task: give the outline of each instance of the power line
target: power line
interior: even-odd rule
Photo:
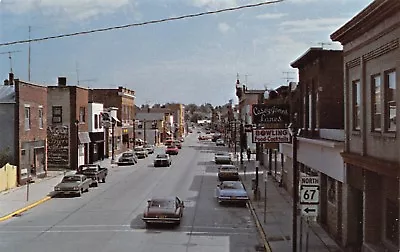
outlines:
[[[10,42],[0,43],[0,47],[3,46],[7,46],[11,45],[27,43],[32,42],[36,42],[54,39],[83,35],[100,32],[103,32],[112,30],[123,29],[131,27],[141,26],[166,22],[174,21],[191,18],[214,14],[239,10],[242,9],[258,7],[265,5],[273,4],[285,1],[283,0],[272,0],[274,1],[261,2],[253,4],[243,5],[235,7],[220,9],[213,11],[202,12],[193,14],[189,14],[176,17],[172,17],[168,18],[153,20],[137,23],[123,25],[96,29],[77,32],[64,34],[45,37],[25,40],[21,40],[15,41]]]

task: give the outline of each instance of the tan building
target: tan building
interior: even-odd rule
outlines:
[[[168,104],[166,107],[170,110],[173,117],[174,125],[173,130],[174,128],[174,132],[173,133],[175,138],[183,137],[185,134],[185,128],[186,130],[185,123],[185,108],[183,104]]]
[[[399,122],[397,104],[400,97],[398,86],[400,82],[400,50],[399,46],[400,30],[400,0],[379,0],[372,3],[347,23],[331,35],[332,40],[341,42],[343,46],[344,60],[345,134],[345,146],[342,155],[346,165],[346,183],[343,187],[343,208],[346,213],[343,217],[343,244],[355,251],[384,251],[399,251],[399,177],[400,151],[399,130],[396,126]]]

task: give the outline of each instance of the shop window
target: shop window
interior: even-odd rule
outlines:
[[[385,234],[385,238],[396,246],[398,246],[399,242],[399,232],[398,223],[399,209],[398,204],[397,204],[393,202],[388,199],[386,199],[386,211],[385,218],[386,216]]]
[[[327,177],[327,198],[329,202],[335,204],[336,200],[336,184],[334,179],[330,177]]]
[[[86,115],[85,107],[80,107],[79,112],[79,122],[83,123],[84,121],[85,123]]]
[[[98,153],[98,145],[96,144],[94,144],[93,149],[93,153],[96,154]]]
[[[24,129],[26,130],[30,130],[30,125],[31,119],[30,108],[29,106],[25,106],[24,111]]]
[[[395,132],[396,130],[396,113],[397,109],[396,104],[396,72],[394,71],[390,71],[385,74],[385,96],[384,100],[385,106],[385,130],[389,132]]]
[[[352,82],[352,122],[353,130],[360,130],[360,128],[361,122],[360,124],[361,116],[361,84],[359,80]]]
[[[381,99],[381,76],[379,75],[374,75],[376,76],[372,76],[371,81],[371,126],[372,131],[381,131],[382,112]]]
[[[52,106],[52,123],[62,123],[62,107],[60,106]]]
[[[94,128],[97,129],[99,128],[99,117],[96,113],[94,116]]]

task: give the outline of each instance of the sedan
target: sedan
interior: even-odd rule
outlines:
[[[55,193],[60,194],[66,195],[67,194],[74,194],[79,196],[80,197],[83,192],[88,192],[89,188],[92,183],[92,179],[88,178],[84,175],[80,174],[75,174],[71,175],[65,175],[60,183],[56,185],[54,189]]]
[[[216,140],[216,146],[225,146],[225,144],[224,140],[219,138],[219,139]]]
[[[134,153],[130,152],[124,152],[118,160],[118,166],[127,165],[133,165],[137,163],[138,162],[137,157]]]
[[[239,181],[223,181],[225,182],[221,182],[221,184],[217,185],[216,194],[219,203],[229,202],[234,203],[240,203],[246,205],[246,204],[249,199],[249,198],[246,191],[243,186],[243,184]]]
[[[144,148],[147,150],[148,154],[153,154],[154,152],[154,145],[144,145]]]
[[[155,159],[154,162],[154,167],[162,166],[166,166],[169,167],[172,163],[171,159],[169,155],[170,154],[158,154]]]
[[[217,152],[216,154],[215,152],[214,160],[216,164],[231,164],[232,162],[230,153],[224,152]]]
[[[178,147],[174,145],[170,145],[172,146],[168,146],[165,153],[171,155],[178,155],[179,151]]]
[[[141,159],[148,157],[148,152],[145,148],[141,147],[135,147],[134,150],[135,153],[138,158]]]
[[[183,201],[177,197],[167,197],[165,198],[155,198],[148,200],[146,209],[145,210],[142,219],[147,225],[153,223],[176,224],[180,224],[183,215],[183,211],[184,205]]]
[[[221,181],[235,181],[239,180],[238,168],[233,165],[222,165],[218,170],[218,179]]]

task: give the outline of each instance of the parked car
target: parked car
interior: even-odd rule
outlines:
[[[156,158],[154,160],[154,167],[163,166],[165,166],[169,167],[172,163],[171,158],[170,158],[169,154],[157,154]]]
[[[169,139],[167,139],[165,143],[165,147],[166,145],[167,147],[173,145],[174,141],[175,140]]]
[[[246,191],[243,186],[243,184],[239,181],[224,181],[217,185],[216,194],[219,203],[229,202],[234,203],[238,203],[246,205],[246,204],[249,199],[249,198]]]
[[[235,181],[239,180],[238,168],[236,166],[232,165],[223,165],[219,167],[218,172],[218,179],[221,181]]]
[[[214,160],[216,164],[232,164],[232,161],[230,153],[224,152],[217,152],[216,154],[215,152]]]
[[[135,153],[134,153],[130,151],[122,153],[122,154],[118,160],[117,164],[119,165],[117,166],[129,165],[133,165],[137,163],[138,162],[138,158]]]
[[[147,225],[153,223],[176,224],[180,224],[183,214],[184,204],[182,200],[177,197],[168,197],[164,198],[155,198],[148,200],[146,209],[145,210],[142,219]]]
[[[184,142],[184,138],[182,137],[180,137],[179,140],[180,142]]]
[[[142,146],[147,150],[148,154],[153,154],[154,152],[154,145],[150,145],[149,144]]]
[[[65,175],[60,183],[55,186],[54,190],[56,194],[68,195],[73,194],[80,196],[85,192],[89,192],[89,188],[92,183],[92,179],[86,177],[85,175],[81,174],[72,174],[70,175]]]
[[[136,147],[134,148],[134,152],[139,159],[142,159],[148,157],[148,153],[146,149],[144,147],[140,146],[138,147]]]
[[[180,141],[179,140],[175,140],[174,143],[177,148],[180,149],[182,148],[182,145]]]
[[[220,134],[214,134],[212,137],[212,141],[215,142],[222,137]]]
[[[86,164],[84,165],[80,165],[76,174],[82,174],[86,176],[88,178],[92,179],[92,186],[96,186],[97,187],[99,182],[105,183],[106,182],[106,178],[108,174],[108,169],[100,166],[101,165],[95,164]]]
[[[225,146],[225,143],[223,139],[220,138],[216,140],[216,146]]]
[[[170,145],[172,146],[168,146],[165,153],[171,155],[178,155],[179,151],[178,147],[175,145]]]

